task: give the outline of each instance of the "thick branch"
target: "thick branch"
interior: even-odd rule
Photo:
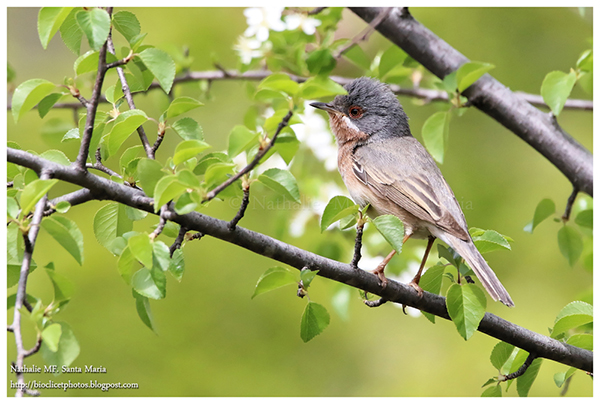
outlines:
[[[542,112],[532,106],[487,73],[463,92],[471,104],[495,119],[529,144],[544,156],[564,174],[576,188],[593,196],[593,161],[591,153],[564,131],[550,115]],[[379,32],[402,49],[438,77],[443,78],[470,60],[417,21],[405,10],[395,8],[386,19],[376,27]],[[351,7],[352,11],[368,23],[379,15],[381,8],[373,7]]]
[[[385,300],[407,305],[449,320],[444,297],[425,292],[421,299],[414,288],[391,280],[383,290],[376,275],[363,271],[357,271],[352,266],[320,256],[262,234],[238,226],[234,230],[230,230],[227,222],[195,212],[184,215],[178,215],[172,211],[166,211],[164,217],[188,229],[197,231],[228,242],[299,269],[306,267],[319,271],[318,275],[380,296]],[[490,313],[486,313],[478,328],[479,331],[518,347],[536,355],[590,372],[593,368],[593,353],[561,342],[518,326]],[[150,213],[154,213],[153,200],[145,195],[142,191],[116,183],[98,176],[54,163],[24,151],[7,148],[8,161],[30,168],[39,173],[44,169],[51,171],[54,177],[89,189],[95,194],[101,194],[107,198]]]

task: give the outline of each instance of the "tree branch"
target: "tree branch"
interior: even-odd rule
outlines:
[[[242,247],[253,252],[273,259],[298,269],[306,267],[319,271],[318,275],[382,297],[385,300],[410,306],[449,320],[444,297],[425,292],[421,299],[413,287],[390,280],[385,288],[380,287],[378,277],[368,272],[355,270],[351,265],[332,260],[307,251],[262,234],[237,226],[233,231],[229,229],[229,222],[194,212],[181,216],[168,209],[164,214],[165,218],[174,222],[187,229],[194,230]],[[491,313],[486,313],[477,330],[536,355],[590,372],[593,368],[593,352],[572,346],[509,322]],[[8,161],[30,168],[39,173],[43,170],[51,172],[53,177],[68,182],[87,188],[93,193],[103,195],[108,199],[154,214],[153,200],[139,190],[119,184],[110,180],[55,163],[21,150],[7,148]]]
[[[209,192],[204,199],[203,203],[212,200],[215,196],[244,175],[250,172],[268,152],[273,146],[276,141],[278,135],[284,127],[288,125],[290,119],[294,112],[289,111],[279,124],[270,142],[259,150],[252,161],[236,174]]]
[[[122,90],[126,100],[130,109],[136,109],[135,103],[123,70],[121,66],[117,66],[116,68],[118,76],[122,85]],[[137,128],[138,135],[148,158],[154,159],[154,152],[149,142],[142,125]],[[110,33],[106,44],[110,53],[115,55],[115,50],[111,35]],[[132,55],[130,54],[126,59],[127,59]]]
[[[549,114],[539,111],[488,74],[487,73],[463,92],[473,105],[493,118],[525,141],[544,156],[564,174],[576,188],[593,196],[593,161],[591,153],[563,130]],[[395,8],[386,19],[376,27],[380,33],[402,49],[438,77],[442,79],[468,61],[468,59],[417,21],[407,12]],[[352,11],[368,23],[379,15],[381,8],[373,7],[350,7]]]
[[[21,308],[25,305],[27,289],[27,282],[34,249],[47,200],[47,193],[37,202],[33,216],[29,226],[29,231],[23,234],[25,246],[16,295],[14,310],[13,322],[10,328],[14,335],[17,354],[16,366],[19,370],[24,367],[24,359],[39,350],[39,346],[35,346],[29,350],[24,349],[21,327]],[[50,171],[42,167],[38,172],[40,179],[50,179]],[[19,371],[17,374],[17,383],[24,387],[24,374]],[[25,389],[17,389],[16,394],[17,397],[22,397],[25,392]],[[73,171],[78,171],[76,167]]]
[[[201,71],[189,72],[174,79],[173,85],[189,82],[204,80],[212,81],[231,80],[260,81],[274,73],[267,70],[253,70],[242,73],[235,70],[217,70],[215,71]],[[387,84],[395,94],[408,97],[420,99],[429,102],[449,102],[448,94],[445,91],[433,89],[417,88],[405,88],[395,84]],[[575,99],[567,99],[563,109],[580,110],[584,110],[593,111],[593,101],[589,100]],[[513,93],[518,97],[531,104],[549,110],[543,99],[540,95],[518,92]],[[53,109],[72,109],[77,110],[83,106],[78,103],[58,103],[53,106]],[[332,80],[341,85],[351,82],[354,78],[337,76],[329,76]],[[279,72],[286,74],[293,80],[299,83],[305,82],[308,78],[284,72]],[[156,89],[160,89],[159,83],[152,83],[146,92]],[[105,97],[101,96],[98,101],[104,103],[107,101]],[[6,109],[11,110],[10,103]]]

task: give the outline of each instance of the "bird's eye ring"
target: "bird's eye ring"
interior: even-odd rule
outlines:
[[[363,113],[363,109],[361,107],[357,106],[351,106],[348,111],[349,111],[349,116],[354,119],[358,119],[358,118],[362,117]]]

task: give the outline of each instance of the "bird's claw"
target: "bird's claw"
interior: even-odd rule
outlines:
[[[422,298],[423,294],[423,290],[418,284],[418,283],[413,280],[412,281],[408,283],[408,285],[414,288],[418,294],[419,298]]]
[[[388,279],[385,277],[384,272],[384,268],[386,267],[382,267],[378,266],[374,271],[373,269],[373,274],[377,275],[379,280],[379,286],[385,289],[388,283]]]

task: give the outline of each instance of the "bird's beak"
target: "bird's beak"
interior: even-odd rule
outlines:
[[[338,115],[342,113],[336,109],[333,105],[325,103],[319,102],[314,102],[310,104],[310,105],[315,108],[323,110],[329,113]]]

